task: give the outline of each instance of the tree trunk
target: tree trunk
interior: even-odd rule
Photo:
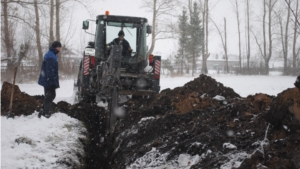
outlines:
[[[284,54],[284,74],[288,74],[288,69],[287,71],[288,67],[287,63],[288,61],[288,34],[289,24],[290,16],[290,12],[289,8],[287,8],[288,12],[286,23],[285,35],[284,40],[284,47],[285,45],[284,49],[285,47]],[[290,2],[290,0],[289,0],[289,4]]]
[[[206,55],[204,62],[205,60],[205,64],[203,65],[205,65],[204,70],[206,75],[208,72],[206,64],[206,62],[209,56],[208,51],[208,17],[209,13],[208,4],[208,0],[205,0],[205,14],[206,12],[205,17],[206,17],[205,20],[206,24],[205,22],[205,28],[206,26],[205,31],[205,35],[206,33],[205,37],[206,41],[205,42],[205,53],[206,51],[205,57]]]
[[[203,37],[204,35],[202,42],[202,64],[201,73],[204,73],[205,75],[206,70],[205,72],[206,67],[205,54],[205,38],[206,40],[205,31],[205,24],[206,26],[205,17],[206,19],[205,14],[206,16],[205,8],[206,10],[205,5],[206,7],[205,2],[204,0],[204,5],[201,7],[203,8],[202,15],[203,31],[202,29],[203,33]]]
[[[54,0],[50,0],[50,20],[49,35],[49,42],[50,44],[48,45],[52,45],[51,44],[54,40],[53,25],[55,24],[53,23],[54,17]]]
[[[156,24],[157,10],[156,11],[157,0],[154,0],[153,9],[153,14],[152,29],[152,39],[151,46],[148,52],[147,52],[148,54],[146,55],[149,55],[153,53],[155,47],[156,37]]]
[[[296,50],[297,34],[297,30],[298,26],[297,28],[298,14],[298,9],[299,5],[298,7],[299,0],[296,0],[296,5],[295,16],[294,23],[295,21],[294,26],[294,32],[293,47],[293,68],[296,68],[297,66],[296,62],[297,56]]]
[[[4,29],[4,41],[6,50],[7,58],[11,58],[12,57],[11,54],[12,56],[11,49],[11,39],[9,30],[8,13],[8,5],[7,0],[1,0],[3,1],[2,4],[3,15],[4,21],[3,25]]]
[[[247,64],[248,72],[249,74],[250,66],[250,49],[251,51],[250,46],[250,18],[249,14],[250,16],[249,11],[249,0],[247,0],[247,29],[248,43],[247,58]]]
[[[61,41],[60,38],[60,7],[61,3],[60,5],[60,0],[56,0],[56,10],[55,8],[56,12],[56,41]],[[62,64],[63,66],[62,60],[63,60],[61,56],[61,53],[59,53],[57,54],[58,58],[58,66],[62,68],[63,67]]]
[[[59,41],[60,41],[60,0],[56,0],[56,40]]]
[[[226,23],[226,18],[224,18],[224,29],[225,33],[224,31],[225,37],[224,47],[225,53],[225,58],[226,64],[225,62],[226,66],[225,64],[226,73],[229,73],[228,59],[227,50],[227,38]]]
[[[269,46],[269,52],[267,56],[265,57],[266,59],[265,58],[266,62],[265,64],[266,70],[266,75],[270,74],[269,73],[269,65],[267,65],[269,62],[272,56],[273,45],[272,36],[272,12],[275,5],[277,1],[278,0],[275,0],[272,4],[272,0],[269,0],[268,7],[268,18],[269,16],[268,21],[268,30]]]
[[[183,73],[183,69],[184,55],[184,48],[182,51],[181,61],[181,65],[180,74],[182,77]]]
[[[266,50],[267,50],[266,43],[266,32],[265,28],[266,30],[265,26],[266,22],[265,23],[266,17],[266,0],[264,0],[263,4],[264,6],[263,22],[263,58],[266,58],[267,57]]]
[[[242,60],[241,57],[241,37],[240,24],[239,15],[239,11],[238,0],[236,0],[236,8],[237,22],[238,29],[239,43],[239,66],[240,72],[242,67],[242,63],[241,60]]]
[[[196,63],[195,65],[196,62],[196,58],[195,60],[196,56],[196,52],[194,48],[193,51],[194,49],[193,54],[193,56],[192,61],[193,59],[192,66],[192,76],[194,76],[195,70],[196,65],[195,67]]]
[[[204,17],[203,22],[203,32],[205,32],[204,35],[203,42],[203,46],[204,50],[202,50],[203,59],[202,60],[202,68],[201,72],[205,74],[209,73],[208,72],[207,65],[207,60],[209,56],[208,51],[208,32],[209,34],[208,29],[208,13],[209,15],[208,6],[208,0],[205,0],[204,3],[204,10],[203,14],[204,12],[203,19]]]
[[[265,59],[265,74],[268,75],[269,75],[269,59]]]
[[[37,0],[34,1],[34,5],[36,20],[35,30],[36,34],[36,40],[38,52],[39,63],[39,67],[41,67],[43,59],[42,47],[41,44],[40,29],[39,14],[38,9]]]

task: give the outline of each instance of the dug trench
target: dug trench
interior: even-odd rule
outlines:
[[[268,168],[300,168],[300,90],[296,88],[287,89],[275,97],[260,93],[243,98],[238,95],[233,89],[226,87],[207,75],[201,75],[183,86],[172,90],[168,89],[162,91],[158,94],[145,97],[135,97],[121,105],[125,110],[126,116],[117,122],[110,142],[105,142],[105,129],[105,110],[95,105],[83,102],[73,105],[63,102],[58,103],[54,112],[62,112],[83,121],[89,133],[89,143],[85,142],[85,168],[101,168],[106,169],[113,168],[130,168],[134,169],[151,168],[162,166],[172,168],[244,168],[242,169],[255,168],[263,169]],[[18,91],[15,98],[15,103],[22,104],[26,97],[31,98],[33,103],[28,103],[27,109],[18,112],[18,108],[13,109],[16,115],[23,114],[27,115],[40,108],[44,96],[36,96],[32,97],[24,93]],[[1,112],[7,112],[7,98],[9,88],[3,85],[1,93]]]

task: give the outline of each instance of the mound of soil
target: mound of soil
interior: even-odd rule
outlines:
[[[275,97],[264,94],[260,93],[259,93],[252,96],[253,95],[248,96],[246,100],[254,106],[254,110],[251,112],[256,113],[260,113],[262,109],[263,110],[267,110],[271,104],[272,103],[272,99]]]
[[[14,113],[14,115],[29,115],[33,113],[38,108],[36,107],[41,107],[42,103],[41,101],[38,101],[33,97],[25,93],[20,91],[19,87],[16,85],[15,85],[13,101],[12,113]],[[4,82],[2,86],[1,95],[1,115],[8,115],[9,111],[10,100],[11,96],[11,91],[13,84],[6,82]]]
[[[298,112],[298,100],[300,97],[295,90],[280,95],[276,98],[265,94],[257,94],[246,98],[242,98],[231,89],[224,86],[208,76],[200,75],[201,76],[181,87],[173,89],[175,90],[166,89],[159,94],[144,98],[132,99],[124,105],[127,111],[126,117],[118,122],[114,134],[115,140],[113,148],[114,150],[111,159],[111,168],[127,168],[124,166],[130,166],[133,168],[138,168],[157,167],[162,165],[176,167],[182,166],[179,159],[184,155],[188,154],[190,158],[186,165],[192,168],[219,168],[223,167],[232,168],[299,168],[299,162],[295,159],[300,157],[300,130],[292,130],[288,127],[293,124],[293,120],[286,121],[286,127],[276,128],[265,119],[272,119],[274,112]],[[213,99],[217,95],[225,97],[225,100]],[[275,118],[281,123],[288,118]],[[192,161],[193,157],[197,157],[198,161]],[[278,107],[274,105],[283,105]]]
[[[297,88],[292,88],[286,90],[279,94],[278,95],[273,101],[271,105],[270,111],[268,113],[265,119],[276,127],[279,128],[283,126],[287,126],[291,129],[295,130],[299,130],[300,128],[300,90]]]
[[[233,91],[233,89],[224,86],[223,84],[218,82],[214,79],[208,76],[202,74],[197,78],[192,81],[187,83],[182,87],[178,87],[173,90],[167,89],[162,91],[153,102],[152,105],[163,107],[167,106],[175,113],[186,113],[191,111],[195,109],[204,109],[210,107],[216,107],[220,105],[218,101],[212,100],[212,98],[218,95],[226,98],[227,99],[233,98],[240,97],[238,94]]]
[[[197,78],[192,81],[187,83],[182,87],[178,87],[172,90],[170,89],[166,89],[162,91],[158,94],[154,94],[148,97],[134,97],[128,102],[124,106],[127,113],[127,117],[131,118],[124,121],[129,121],[131,122],[140,118],[150,116],[163,115],[171,113],[179,114],[186,113],[190,112],[196,109],[206,109],[211,107],[215,108],[223,104],[223,103],[212,98],[219,95],[225,97],[225,99],[230,99],[240,97],[232,88],[226,87],[221,83],[218,82],[214,79],[209,76],[202,74]]]

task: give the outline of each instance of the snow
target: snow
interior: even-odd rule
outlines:
[[[67,114],[57,113],[53,114],[49,119],[43,117],[39,118],[37,116],[37,111],[35,113],[26,117],[22,116],[8,119],[2,115],[1,120],[1,155],[1,168],[66,168],[63,163],[68,162],[76,166],[80,165],[79,157],[76,154],[84,155],[84,151],[83,146],[79,140],[79,138],[85,138],[86,129],[81,122],[66,115]]]
[[[143,118],[137,123],[140,124],[146,121],[151,120],[156,118],[153,117],[145,117]]]
[[[217,95],[212,99],[219,101],[225,101],[225,97],[218,95]]]
[[[234,145],[230,143],[224,143],[223,146],[223,148],[228,149],[236,149],[238,148]]]
[[[247,152],[233,152],[235,153],[230,153],[223,156],[225,156],[230,160],[228,161],[224,164],[220,166],[220,169],[228,169],[237,168],[241,165],[244,160],[244,159],[252,157],[250,156],[252,155],[245,153]]]
[[[168,153],[161,154],[156,148],[152,148],[152,150],[148,152],[143,156],[137,159],[129,166],[125,169],[175,169],[173,168],[182,169],[188,169],[193,165],[198,163],[201,159],[202,158],[198,155],[192,156],[188,154],[180,154],[177,159],[167,161]]]

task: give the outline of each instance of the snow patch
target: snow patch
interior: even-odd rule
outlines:
[[[78,168],[81,164],[79,156],[84,157],[84,148],[79,139],[80,138],[86,139],[85,133],[88,133],[81,122],[62,113],[55,113],[48,119],[43,117],[39,118],[37,116],[37,111],[33,114],[28,116],[22,116],[8,119],[4,117],[1,118],[2,127],[1,131],[2,136],[1,145],[1,151],[2,155],[1,160],[1,168],[62,168],[60,169],[69,168],[66,164],[72,165],[71,168]]]
[[[151,120],[156,118],[153,117],[145,117],[143,118],[137,123],[140,124],[146,121]]]
[[[237,168],[241,165],[244,160],[244,159],[249,158],[252,156],[250,155],[245,152],[237,152],[233,153],[230,153],[223,156],[225,156],[230,160],[228,161],[224,164],[220,166],[220,169],[228,169]]]
[[[167,153],[161,154],[156,148],[152,148],[152,150],[148,152],[143,156],[135,160],[131,165],[126,167],[126,169],[175,169],[173,168],[182,169],[188,169],[193,165],[198,163],[201,159],[199,155],[192,156],[188,154],[180,154],[177,159],[172,160],[168,161],[166,160],[169,153]]]
[[[212,99],[219,101],[225,101],[225,97],[218,95],[217,95]]]
[[[238,148],[234,145],[230,143],[224,143],[223,146],[223,148],[228,149],[236,149]]]

